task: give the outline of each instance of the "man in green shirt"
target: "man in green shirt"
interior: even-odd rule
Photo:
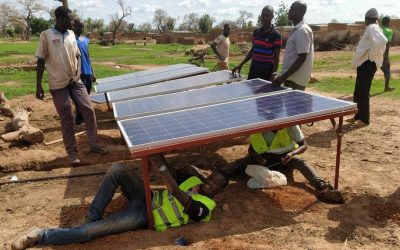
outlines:
[[[389,28],[390,18],[389,16],[386,16],[382,18],[382,30],[384,34],[388,41],[386,45],[386,49],[384,53],[384,58],[383,63],[381,67],[382,72],[383,70],[385,81],[385,87],[384,91],[389,91],[394,90],[394,87],[390,87],[389,84],[390,79],[391,75],[390,68],[389,51],[389,47],[390,47],[393,41],[393,34],[394,36],[393,30]]]

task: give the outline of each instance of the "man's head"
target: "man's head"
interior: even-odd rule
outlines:
[[[229,182],[229,178],[225,175],[218,171],[214,171],[211,175],[207,177],[204,183],[200,187],[201,193],[206,196],[211,197],[215,196],[216,194],[220,192],[227,186]]]
[[[74,20],[74,23],[73,28],[74,32],[76,35],[76,36],[80,37],[78,36],[82,35],[84,29],[84,25],[79,19],[75,19],[77,20]]]
[[[365,22],[368,27],[369,24],[373,24],[376,23],[379,16],[377,9],[373,8],[372,8],[368,10],[365,15]]]
[[[388,16],[386,16],[382,18],[382,25],[386,27],[389,27],[390,23],[390,17]]]
[[[68,29],[72,29],[73,21],[72,14],[71,10],[65,7],[61,6],[57,8],[56,8],[55,12],[56,22],[56,28],[59,29],[60,32],[64,32]]]
[[[223,35],[226,37],[228,37],[230,33],[230,25],[228,24],[224,24],[223,29]]]
[[[262,9],[261,18],[261,22],[263,27],[270,27],[271,25],[272,20],[274,16],[274,10],[272,6],[268,5]]]
[[[293,2],[289,10],[288,14],[288,18],[295,23],[300,21],[304,19],[303,18],[307,10],[307,4],[303,1],[297,1]]]

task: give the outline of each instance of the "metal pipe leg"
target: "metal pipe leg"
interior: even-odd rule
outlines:
[[[149,161],[147,156],[143,158],[142,159],[142,163],[143,177],[145,194],[146,202],[147,215],[148,223],[148,228],[152,230],[154,230],[154,221],[152,212],[152,208],[151,191],[150,186],[149,167]]]
[[[338,123],[336,132],[337,136],[337,145],[336,160],[335,179],[334,185],[335,189],[338,189],[339,176],[340,164],[341,150],[342,136],[343,120],[343,116],[339,117],[339,123]]]

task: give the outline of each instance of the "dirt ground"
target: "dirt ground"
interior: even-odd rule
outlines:
[[[160,233],[147,230],[142,230],[104,237],[84,244],[44,247],[39,246],[33,249],[98,249],[177,248],[173,240],[183,235],[194,249],[387,249],[400,249],[400,177],[399,159],[400,133],[397,132],[400,126],[400,101],[378,96],[371,97],[371,126],[356,129],[345,122],[340,175],[340,189],[345,193],[346,203],[342,205],[331,205],[322,203],[315,199],[313,190],[300,174],[295,175],[295,182],[283,187],[261,190],[249,190],[246,186],[246,178],[234,177],[224,192],[216,196],[217,206],[209,223],[192,224]],[[89,205],[102,179],[102,175],[86,177],[50,180],[20,184],[0,185],[0,249],[8,249],[13,238],[33,226],[42,228],[75,226],[83,223]],[[139,172],[140,164],[132,160],[111,113],[106,112],[106,106],[95,105],[98,120],[100,141],[111,150],[111,154],[104,156],[89,154],[86,135],[77,137],[81,166],[69,168],[62,143],[47,146],[43,144],[31,146],[23,143],[0,144],[0,183],[7,182],[13,174],[20,179],[99,172],[107,170],[112,162],[124,161],[132,165]],[[247,148],[247,138],[238,138],[213,144],[168,153],[167,158],[175,167],[183,167],[193,164],[203,169],[229,163],[245,155]],[[315,123],[312,127],[302,126],[310,148],[302,157],[310,162],[322,177],[333,182],[336,150],[336,138],[329,121]],[[14,105],[29,105],[34,111],[30,122],[45,132],[45,143],[61,138],[59,120],[48,93],[44,102],[36,100],[33,96],[24,96],[11,100]],[[118,194],[106,210],[106,215],[121,210],[126,204],[125,198]],[[9,118],[0,117],[0,134],[11,130]],[[329,95],[335,97],[350,100],[351,96]],[[85,129],[77,126],[77,132]]]

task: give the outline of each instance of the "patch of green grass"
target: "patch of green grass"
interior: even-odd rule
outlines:
[[[311,87],[323,92],[344,94],[348,95],[352,95],[354,91],[355,83],[355,78],[337,78],[329,78],[321,79],[318,83],[309,84],[308,87]],[[378,80],[373,80],[370,93],[372,97],[373,96],[380,95],[378,96],[400,99],[400,79],[391,80],[390,85],[396,88],[394,91],[387,92],[383,92],[384,86],[384,82],[383,78]]]

